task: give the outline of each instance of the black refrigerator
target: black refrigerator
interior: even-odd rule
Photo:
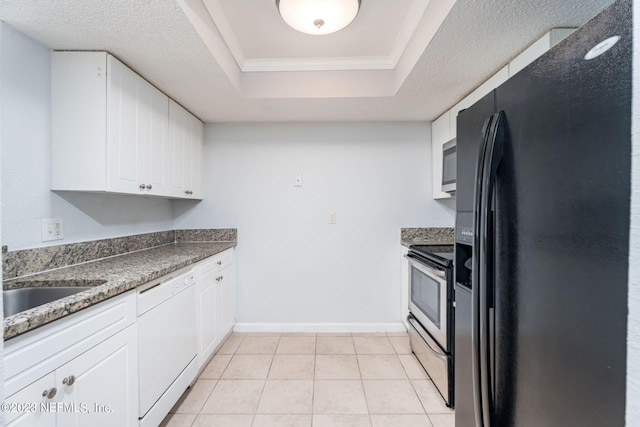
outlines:
[[[627,307],[631,162],[632,0],[619,0],[472,107],[460,112],[457,119],[457,168],[455,274],[456,321],[455,356],[456,427],[551,426],[624,426],[625,410]]]

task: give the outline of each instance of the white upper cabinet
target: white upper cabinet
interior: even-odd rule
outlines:
[[[148,103],[149,117],[149,132],[144,133],[150,138],[144,144],[146,148],[143,149],[146,153],[143,157],[144,182],[146,186],[151,186],[151,190],[155,191],[159,194],[169,194],[168,176],[170,169],[170,140],[168,132],[168,100],[166,96],[154,87],[149,85],[144,92],[143,97],[143,102]]]
[[[433,188],[433,198],[436,199],[452,198],[450,194],[442,191],[443,145],[447,142],[452,139],[450,128],[450,111],[449,110],[432,123],[432,170],[433,174],[432,178]]]
[[[457,104],[450,110],[450,130],[451,138],[456,138],[457,133],[456,128],[457,120],[457,116],[459,112],[469,107],[484,97],[497,87],[508,80],[509,76],[509,67],[507,65],[501,69],[472,92]]]
[[[169,108],[169,133],[172,144],[171,192],[176,197],[201,199],[202,187],[201,183],[202,157],[203,123],[178,104],[170,99]]]
[[[469,107],[506,81],[516,73],[535,60],[570,34],[576,29],[570,28],[552,29],[531,45],[509,63],[493,75],[477,88],[432,123],[432,153],[433,199],[440,199],[450,198],[450,195],[441,191],[442,169],[442,145],[452,139],[456,138],[457,115],[461,111]],[[445,122],[447,127],[445,131]]]
[[[106,181],[106,191],[125,193],[146,193],[144,162],[150,148],[150,121],[151,113],[148,103],[144,103],[144,80],[131,71],[113,57],[107,56],[107,123],[106,146],[107,158]]]
[[[169,98],[114,57],[104,52],[54,52],[52,56],[52,190],[104,192],[148,195],[166,197],[193,197],[182,192],[174,192],[171,179],[175,176],[174,145],[184,147],[182,141],[174,142],[170,130]],[[200,125],[200,133],[191,132],[187,138],[201,138],[190,143],[202,146],[202,123],[185,110],[187,114]]]
[[[531,45],[509,63],[509,78],[531,63],[552,47],[557,44],[573,32],[576,28],[556,28],[558,29],[553,29]]]

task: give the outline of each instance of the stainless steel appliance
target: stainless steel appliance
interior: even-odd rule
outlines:
[[[448,406],[453,406],[453,344],[452,275],[453,245],[412,245],[406,257],[409,264],[409,308],[410,314],[408,318],[410,341],[412,350],[435,384]]]
[[[625,426],[626,397],[627,329],[631,175],[632,87],[632,1],[620,0],[471,107],[459,113],[457,120],[458,166],[456,209],[456,426]]]
[[[457,156],[457,148],[456,139],[449,141],[443,145],[443,153],[442,160],[443,158],[442,171],[442,191],[455,195],[456,191],[456,178]]]

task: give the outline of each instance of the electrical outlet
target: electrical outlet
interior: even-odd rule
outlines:
[[[63,230],[62,219],[47,219],[43,218],[41,227],[42,239],[43,242],[63,239]]]
[[[336,224],[336,213],[330,213],[328,223],[331,224]]]

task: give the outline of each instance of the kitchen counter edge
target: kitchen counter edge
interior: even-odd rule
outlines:
[[[128,291],[150,281],[237,246],[237,242],[232,242],[203,242],[175,243],[93,261],[3,282],[4,290],[13,289],[35,284],[72,282],[79,286],[92,283],[104,282],[87,290],[4,318],[3,333],[5,341]]]

